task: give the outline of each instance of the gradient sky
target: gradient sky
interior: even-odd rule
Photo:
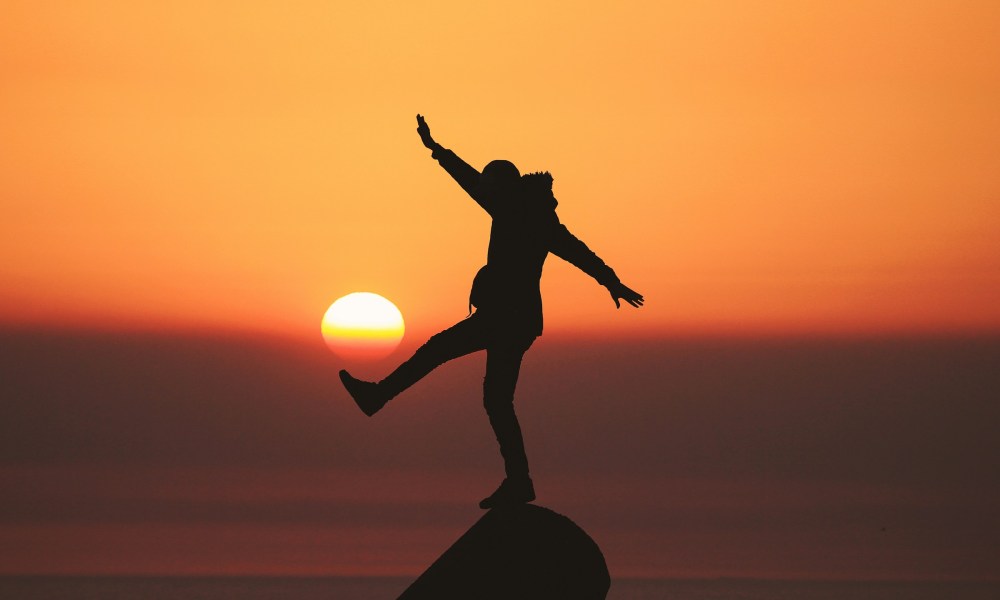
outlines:
[[[996,578],[1000,493],[995,393],[1000,380],[1000,4],[988,1],[773,2],[470,3],[208,2],[5,2],[0,17],[0,346],[3,399],[0,417],[0,573],[418,573],[476,518],[475,502],[496,484],[499,464],[478,397],[482,356],[445,367],[378,421],[357,416],[335,380],[340,363],[322,344],[319,321],[332,300],[354,291],[376,291],[397,303],[408,324],[403,347],[387,362],[358,366],[362,374],[378,376],[430,334],[465,316],[470,279],[485,259],[489,220],[431,159],[415,134],[415,113],[425,114],[436,139],[479,168],[497,157],[554,174],[560,218],[648,299],[643,309],[615,311],[605,291],[558,258],[550,259],[543,282],[547,334],[526,358],[518,400],[539,489],[546,504],[580,521],[605,549],[613,575]]]
[[[344,292],[379,291],[397,303],[408,320],[435,329],[461,311],[471,276],[484,260],[488,220],[433,163],[416,138],[414,114],[425,114],[437,138],[476,166],[504,156],[527,170],[551,170],[563,221],[651,300],[642,316],[609,314],[603,291],[555,259],[545,280],[550,325],[562,329],[687,331],[979,329],[1000,327],[1000,179],[995,175],[1000,152],[1000,7],[994,2],[786,2],[610,3],[580,9],[576,3],[399,3],[273,2],[8,2],[0,23],[0,194],[5,209],[0,231],[0,319],[21,322],[233,325],[313,334],[324,309]]]

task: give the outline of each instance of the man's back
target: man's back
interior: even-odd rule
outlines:
[[[501,322],[506,327],[515,327],[535,335],[541,335],[543,324],[540,283],[544,262],[551,248],[553,235],[558,235],[559,220],[554,211],[556,203],[551,191],[551,177],[539,175],[524,176],[519,190],[495,204],[491,213],[493,219],[487,256],[487,264],[482,283],[487,286],[480,295],[483,300],[477,309]]]

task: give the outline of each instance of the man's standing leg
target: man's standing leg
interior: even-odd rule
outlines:
[[[522,433],[513,407],[514,393],[523,356],[533,341],[534,337],[523,340],[505,340],[487,345],[487,363],[484,381],[484,406],[497,439],[505,467],[506,478],[495,493],[480,503],[481,508],[489,508],[505,504],[518,504],[528,502],[535,498],[529,471]]]

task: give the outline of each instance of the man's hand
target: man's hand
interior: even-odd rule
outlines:
[[[642,306],[644,302],[643,296],[637,292],[618,282],[607,287],[618,309],[621,305],[620,299],[633,306],[637,308]]]
[[[422,115],[419,114],[416,116],[418,124],[417,132],[419,135],[423,144],[428,148],[434,150],[440,146],[435,142],[431,136],[430,129]]]

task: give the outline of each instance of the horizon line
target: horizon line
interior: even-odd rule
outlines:
[[[839,340],[848,341],[917,339],[924,340],[964,340],[1000,338],[1000,327],[895,327],[873,328],[847,327],[755,327],[737,328],[688,326],[671,329],[666,327],[644,330],[632,327],[612,329],[550,327],[539,337],[551,341],[586,341],[616,339],[637,342],[668,341],[724,341]],[[314,334],[298,329],[189,321],[149,321],[125,320],[88,323],[73,321],[59,323],[30,320],[7,320],[0,317],[0,331],[17,334],[40,334],[84,336],[125,335],[190,338],[259,338],[266,340],[301,343],[310,340],[319,345],[325,345],[319,325]],[[413,326],[408,331],[401,346],[412,344],[414,337],[421,339],[438,331],[434,326],[422,327]]]

